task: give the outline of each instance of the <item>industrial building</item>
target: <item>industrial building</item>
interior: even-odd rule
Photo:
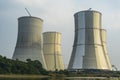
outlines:
[[[43,49],[42,34],[42,28],[43,20],[37,17],[29,16],[26,16],[18,18],[18,36],[16,45],[14,53],[12,58],[15,60],[16,59],[23,61],[26,61],[26,59],[37,60],[39,60],[42,64],[44,69],[45,68],[46,70],[46,65],[43,54]]]
[[[64,66],[62,57],[61,46],[61,33],[57,32],[44,32],[43,35],[43,51],[46,64],[47,68],[47,70],[55,71],[56,70],[64,70]]]
[[[99,69],[112,70],[112,69],[109,58],[106,46],[106,30],[102,29],[101,22],[102,22],[101,20],[101,16],[102,14],[100,12],[92,10],[89,9],[89,10],[82,11],[75,13],[74,17],[75,19],[75,35],[73,49],[70,60],[68,67],[68,69]]]

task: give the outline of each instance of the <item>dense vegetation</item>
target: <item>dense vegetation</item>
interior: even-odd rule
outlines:
[[[8,59],[5,57],[0,56],[0,74],[48,74],[48,72],[44,69],[43,69],[42,65],[39,61],[35,60],[36,61],[32,61],[29,59],[27,59],[27,62],[24,62],[17,60]]]
[[[110,71],[106,70],[90,69],[86,69],[84,70],[85,69],[75,70],[70,70],[72,71],[68,70],[63,70],[57,71],[59,70],[53,71],[47,71],[44,69],[43,69],[42,65],[39,61],[35,60],[36,61],[31,61],[31,59],[27,59],[26,62],[21,62],[23,61],[9,59],[5,57],[0,56],[0,74],[39,74],[52,76],[55,77],[53,76],[62,77],[66,77],[64,76],[72,77],[76,77],[74,76],[81,77],[89,77],[87,76],[92,77],[120,77],[120,71]]]
[[[67,71],[63,70],[65,71],[58,71],[64,74],[69,77],[76,77],[74,76],[79,77],[120,77],[120,71],[112,71],[108,70],[96,69],[82,69],[78,70],[75,70],[71,71],[65,70]]]

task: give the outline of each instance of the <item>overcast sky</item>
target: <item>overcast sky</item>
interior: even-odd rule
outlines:
[[[107,31],[107,46],[111,62],[111,64],[117,65],[115,66],[120,69],[120,62],[119,64],[120,58],[120,46],[119,48],[120,42],[120,0],[0,0],[0,55],[5,56],[6,56],[9,58],[11,58],[13,54],[16,43],[17,37],[17,33],[18,25],[17,18],[23,16],[28,16],[24,8],[28,8],[32,16],[34,16],[42,18],[44,21],[43,28],[43,32],[48,31],[57,31],[61,33],[62,33],[62,53],[64,60],[64,64],[67,65],[68,65],[69,59],[72,51],[72,47],[74,39],[74,16],[73,18],[74,13],[91,8],[94,10],[100,11],[102,14],[102,28],[106,29]]]

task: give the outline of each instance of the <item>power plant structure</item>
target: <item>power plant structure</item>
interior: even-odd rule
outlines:
[[[57,32],[44,32],[43,35],[43,51],[46,64],[47,68],[47,70],[55,71],[56,70],[64,70],[64,66],[61,52],[61,33]]]
[[[106,46],[106,30],[102,29],[101,26],[101,16],[102,14],[100,12],[92,10],[84,10],[86,11],[82,11],[75,13],[74,17],[75,19],[75,35],[73,49],[72,53],[68,67],[68,69],[99,69],[112,70],[112,69],[108,55],[107,49]]]
[[[42,28],[43,20],[37,17],[29,16],[26,16],[18,18],[18,36],[16,45],[14,53],[12,58],[15,59],[21,60],[22,61],[26,61],[26,59],[37,60],[39,60],[43,66],[43,68],[47,69],[46,68],[46,65],[43,54],[43,49],[42,34]]]

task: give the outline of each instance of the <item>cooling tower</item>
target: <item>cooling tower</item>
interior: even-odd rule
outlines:
[[[105,29],[101,29],[101,34],[102,38],[101,36],[102,40],[104,53],[106,60],[106,62],[108,66],[108,68],[112,70],[112,66],[111,66],[108,54],[107,50],[106,41],[106,30]]]
[[[46,65],[48,70],[49,70],[53,71],[57,69],[58,70],[63,70],[64,68],[64,67],[61,51],[61,34],[58,32],[44,32],[43,35],[43,49]]]
[[[77,13],[74,15],[75,19],[75,36],[73,48],[72,54],[70,60],[68,67],[68,69],[81,69],[79,68],[86,69],[105,69],[110,70],[112,69],[111,66],[107,51],[106,46],[106,31],[101,29],[101,13],[97,11],[89,10],[85,10],[87,11],[81,11]]]
[[[42,36],[41,38],[42,30],[42,26],[43,20],[39,18],[30,16],[24,16],[26,17],[22,17],[18,18],[18,36],[16,45],[13,57],[13,59],[18,59],[22,61],[26,61],[26,59],[37,60],[39,60],[42,64],[45,69],[46,69],[46,65],[44,60],[42,46]]]

